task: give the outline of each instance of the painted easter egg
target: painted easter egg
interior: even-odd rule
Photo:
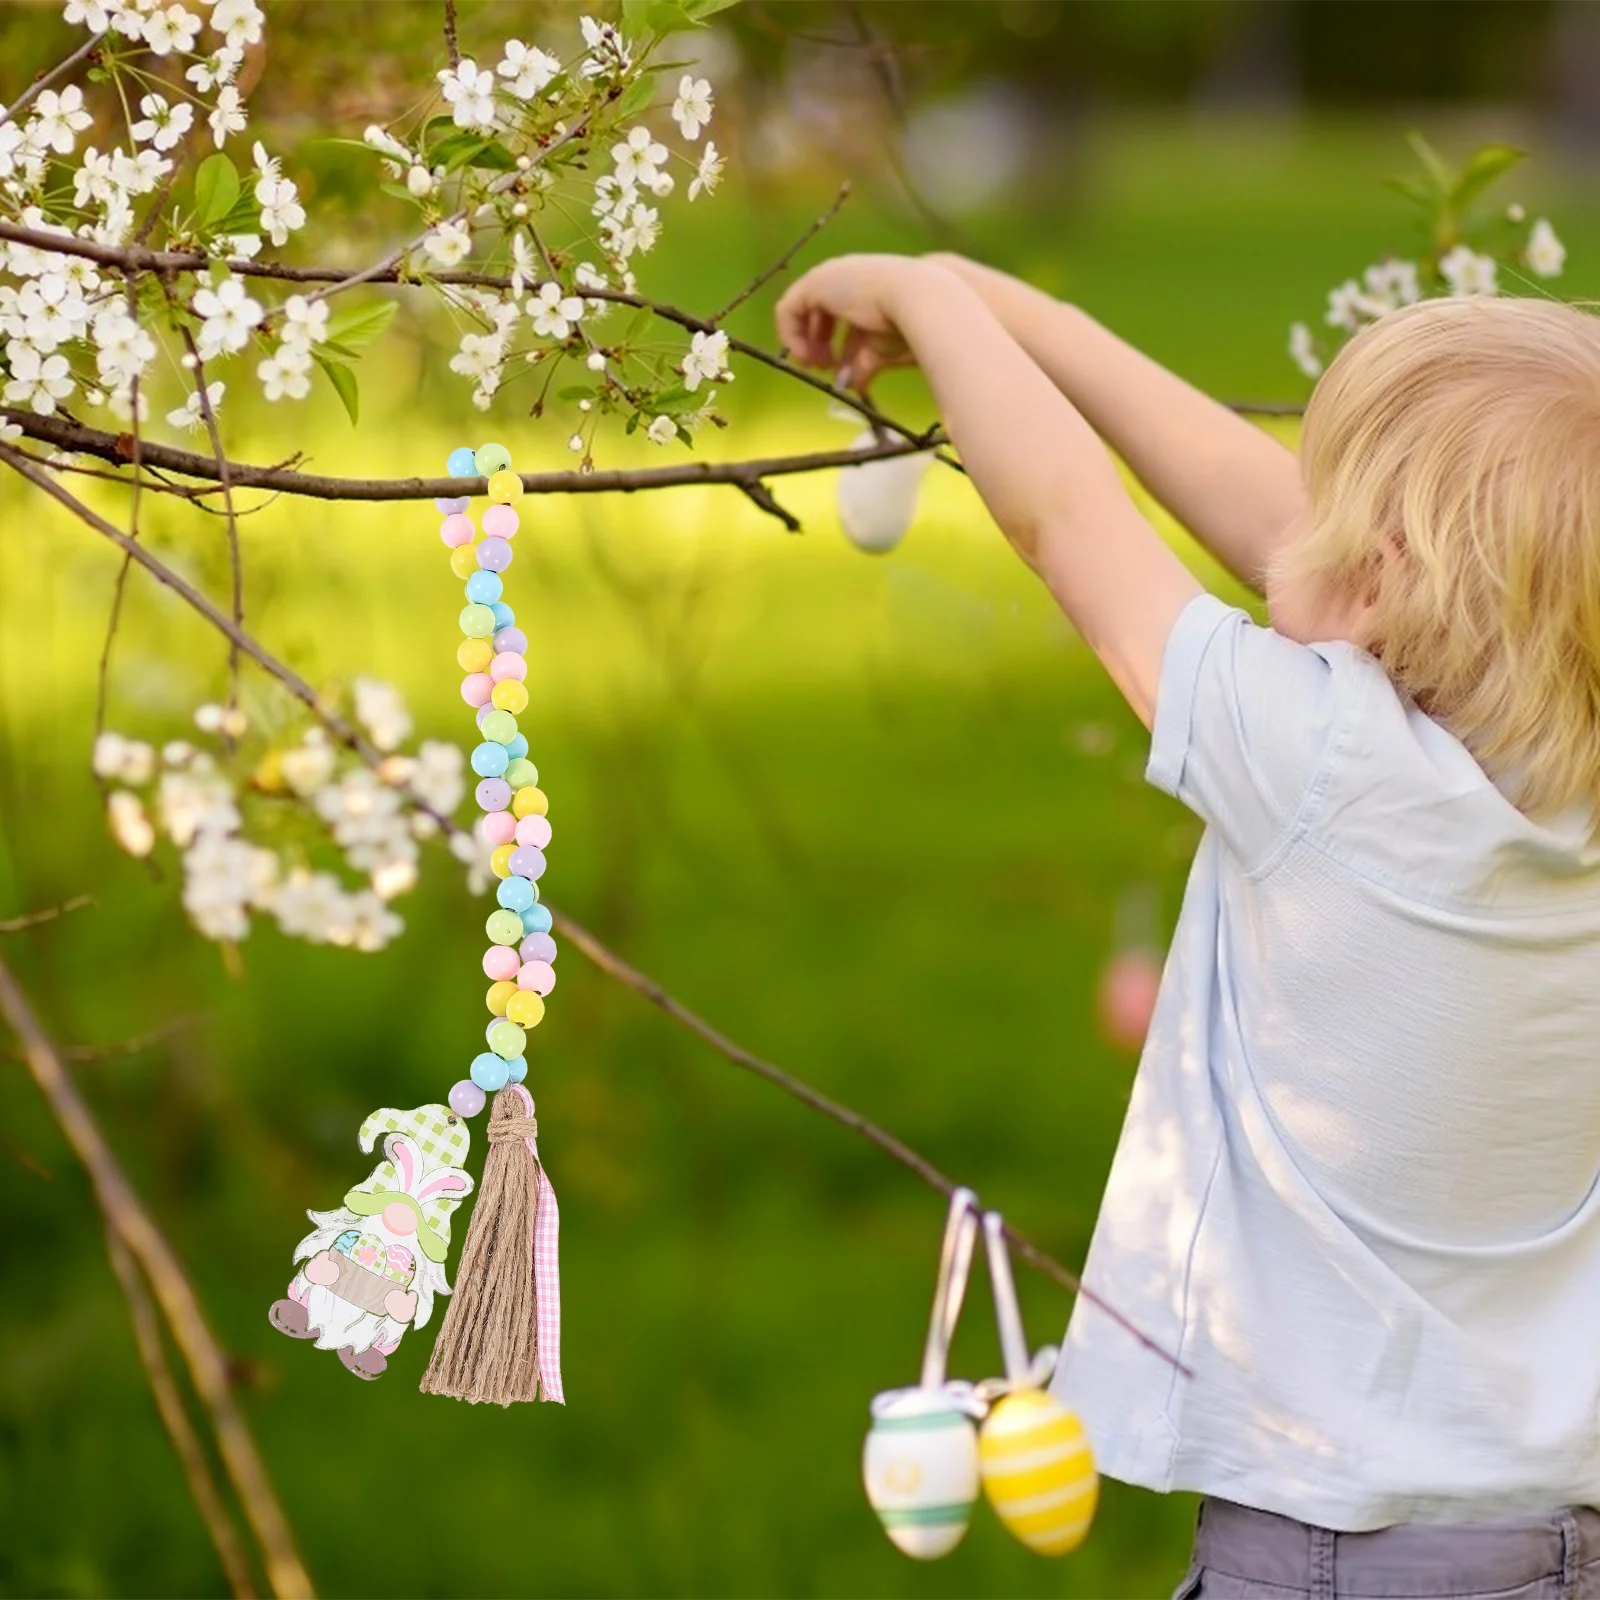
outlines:
[[[971,1419],[940,1390],[913,1388],[880,1394],[872,1403],[873,1420],[863,1451],[863,1474],[868,1499],[893,1543],[907,1555],[924,1561],[945,1555],[958,1544],[966,1531],[979,1488],[977,1434]]]
[[[837,489],[837,502],[840,521],[847,538],[858,548],[869,553],[883,553],[895,547],[909,530],[914,518],[921,482],[934,456],[929,452],[918,453],[867,462],[840,470]],[[879,441],[870,430],[854,440],[851,449],[869,449]]]
[[[1042,1555],[1065,1555],[1078,1547],[1087,1535],[1097,1502],[1098,1478],[1088,1440],[1078,1418],[1044,1389],[1023,1389],[999,1399],[983,1423],[978,1446],[983,1489],[1004,1526],[1031,1550]]]

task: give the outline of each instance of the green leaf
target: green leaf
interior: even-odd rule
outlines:
[[[443,165],[449,172],[468,165],[503,171],[513,170],[516,162],[509,151],[495,141],[470,130],[460,130],[437,142],[429,151],[429,164],[435,166]]]
[[[1450,192],[1456,180],[1455,175],[1420,132],[1413,130],[1408,136],[1408,141],[1421,162],[1438,196],[1442,198]]]
[[[256,233],[260,232],[260,219],[259,206],[252,197],[246,196],[241,198],[225,216],[214,224],[216,231],[227,234]]]
[[[587,385],[569,385],[558,390],[556,396],[558,400],[565,402],[573,402],[584,399],[592,399],[596,392],[593,386]]]
[[[657,413],[670,415],[697,409],[704,401],[704,393],[698,392],[692,393],[680,385],[665,391],[654,397],[651,405]]]
[[[1384,180],[1385,186],[1402,196],[1430,217],[1435,213],[1441,198],[1431,184],[1423,179],[1402,177],[1392,177]]]
[[[639,307],[629,321],[621,336],[620,342],[626,345],[637,342],[649,328],[653,320],[653,314],[648,307]]]
[[[656,96],[657,84],[655,79],[646,73],[641,73],[626,88],[617,102],[616,113],[619,118],[625,119],[640,113],[650,105]]]
[[[645,31],[647,26],[646,15],[652,0],[622,0],[621,13],[622,32],[626,35],[636,35]]]
[[[651,0],[645,9],[645,21],[650,30],[660,36],[687,30],[695,26],[694,20],[678,0]]]
[[[740,0],[682,0],[685,10],[697,21],[738,4]]]
[[[1449,194],[1449,203],[1458,210],[1464,209],[1497,178],[1524,159],[1527,152],[1507,144],[1491,143],[1478,148],[1467,158],[1460,175]]]
[[[327,359],[318,353],[315,358],[318,364],[325,373],[342,403],[352,424],[359,422],[359,397],[356,377],[352,369],[345,364]]]
[[[330,319],[328,326],[328,338],[350,349],[360,349],[371,343],[385,331],[398,310],[398,301],[386,299],[372,302],[341,313]]]
[[[217,151],[200,163],[194,177],[194,202],[196,219],[201,226],[209,227],[224,218],[234,207],[239,197],[241,188],[239,176],[231,160],[225,153]]]

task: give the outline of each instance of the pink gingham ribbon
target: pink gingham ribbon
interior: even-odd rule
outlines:
[[[536,1312],[536,1343],[541,1395],[544,1400],[565,1404],[560,1365],[561,1321],[559,1269],[559,1211],[555,1193],[540,1160],[534,1138],[523,1139],[536,1171],[536,1206],[534,1230],[534,1277]],[[530,1092],[521,1084],[514,1086],[523,1103],[526,1116],[533,1117],[535,1108]]]

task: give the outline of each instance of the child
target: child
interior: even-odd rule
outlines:
[[[958,258],[849,257],[825,263],[795,284],[777,309],[783,340],[808,365],[845,367],[858,386],[895,361],[921,365],[966,468],[1002,530],[1049,587],[1152,733],[1147,777],[1206,821],[1084,1276],[1192,1369],[1186,1378],[1081,1302],[1067,1332],[1055,1389],[1083,1417],[1104,1471],[1127,1482],[1206,1495],[1184,1597],[1599,1596],[1600,1423],[1600,425],[1600,323],[1572,308],[1534,300],[1438,300],[1396,311],[1354,339],[1317,386],[1304,423],[1303,461],[1069,307]],[[1203,591],[1126,495],[1097,432],[1238,577],[1267,595],[1270,629]]]

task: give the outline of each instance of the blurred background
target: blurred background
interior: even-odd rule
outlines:
[[[306,1206],[328,1206],[369,1169],[354,1134],[369,1109],[441,1099],[477,1029],[482,903],[464,894],[460,866],[434,846],[399,943],[373,956],[288,942],[266,921],[234,952],[199,939],[183,916],[171,852],[149,868],[114,847],[88,772],[96,673],[117,565],[109,548],[0,478],[0,918],[88,892],[97,905],[4,943],[40,1005],[136,1183],[189,1266],[320,1590],[333,1595],[1161,1595],[1186,1563],[1194,1503],[1109,1485],[1088,1547],[1057,1564],[1025,1554],[984,1509],[952,1558],[918,1567],[890,1548],[861,1495],[858,1454],[872,1394],[916,1379],[942,1220],[942,1202],[874,1150],[738,1072],[568,949],[532,1068],[545,1158],[562,1203],[567,1404],[491,1412],[418,1395],[432,1332],[406,1340],[375,1388],[268,1328]],[[556,823],[548,896],[734,1037],[888,1125],[1073,1265],[1081,1262],[1133,1075],[1139,989],[1160,956],[1198,833],[1192,818],[1142,784],[1143,732],[955,473],[934,469],[905,543],[873,559],[842,538],[827,474],[773,485],[806,528],[795,537],[728,489],[526,503],[510,592],[534,645],[535,753]],[[1454,158],[1491,138],[1532,152],[1503,188],[1567,242],[1566,296],[1600,289],[1600,5],[1332,0],[949,0],[940,4],[751,3],[681,44],[714,84],[729,178],[713,205],[668,205],[666,240],[639,268],[644,292],[704,314],[730,299],[851,181],[853,194],[804,259],[853,248],[968,251],[1074,300],[1193,380],[1228,399],[1298,403],[1308,390],[1284,348],[1292,320],[1320,321],[1327,291],[1385,253],[1415,249],[1413,219],[1383,180],[1412,166],[1411,128]],[[224,1582],[145,1384],[87,1184],[22,1067],[1,1068],[0,1590],[11,1595],[209,1595]],[[454,595],[429,510],[282,499],[242,524],[250,625],[318,686],[377,675],[404,691],[424,736],[460,740]],[[438,6],[274,3],[253,110],[312,211],[307,257],[359,264],[403,235],[403,209],[373,195],[366,159],[330,144],[415,102],[441,60]],[[238,396],[226,423],[235,456],[363,477],[439,471],[454,444],[502,438],[523,470],[570,465],[560,419],[530,420],[517,391],[481,417],[446,368],[454,336],[406,315],[368,358],[359,428],[324,391],[293,410]],[[219,641],[136,573],[111,674],[110,726],[160,744],[225,687]],[[813,392],[748,366],[722,397],[733,424],[700,447],[725,458],[844,446],[855,432]],[[0,8],[0,97],[73,44],[54,7]],[[479,58],[576,23],[563,6],[461,4],[462,50]],[[221,531],[163,506],[146,524],[155,549],[216,594],[227,584]],[[986,1287],[976,1283],[952,1364],[974,1378],[999,1365]],[[1059,1339],[1068,1298],[1029,1272],[1019,1285],[1033,1342]],[[876,398],[896,417],[931,417],[916,378],[891,374]],[[264,680],[247,678],[246,706],[266,729],[294,719]],[[770,289],[735,314],[734,331],[770,343]],[[667,459],[602,435],[600,466]],[[93,1052],[177,1020],[179,1031],[143,1052]]]

